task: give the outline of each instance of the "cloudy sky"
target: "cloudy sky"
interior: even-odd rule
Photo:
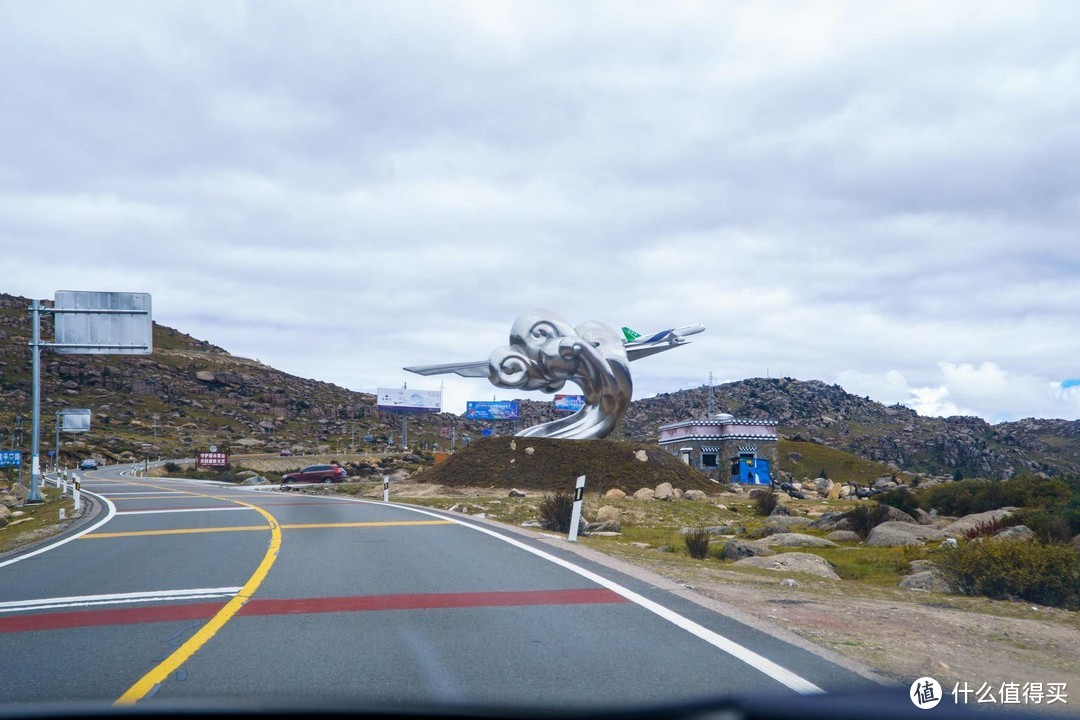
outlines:
[[[709,328],[689,346],[634,363],[636,398],[716,382],[768,375],[837,382],[850,391],[931,415],[976,414],[992,422],[1027,417],[1080,418],[1080,4],[1069,2],[586,3],[578,2],[7,2],[0,3],[0,242],[4,292],[50,299],[56,289],[150,292],[157,321],[294,374],[373,393],[378,386],[439,387],[439,380],[404,374],[403,365],[483,359],[505,340],[514,317],[534,307],[647,332],[699,321]],[[512,397],[485,382],[448,377],[444,406],[460,412],[466,400]]]

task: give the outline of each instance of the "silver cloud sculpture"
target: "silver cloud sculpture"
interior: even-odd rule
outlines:
[[[632,396],[633,385],[629,365],[630,361],[687,343],[685,336],[704,331],[701,325],[685,326],[642,337],[624,328],[625,339],[608,326],[596,321],[585,321],[574,327],[557,313],[545,310],[533,310],[519,316],[512,325],[508,345],[495,349],[486,361],[406,367],[405,370],[423,375],[453,373],[466,377],[486,377],[496,387],[557,393],[570,381],[580,388],[584,397],[584,407],[572,415],[521,430],[517,436],[575,439],[601,439],[612,432],[625,412]]]

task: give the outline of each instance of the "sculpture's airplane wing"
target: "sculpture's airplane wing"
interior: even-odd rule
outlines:
[[[488,378],[489,374],[489,360],[471,362],[440,364],[434,365],[403,367],[404,370],[426,376],[441,374],[456,374],[463,377]]]
[[[688,325],[655,333],[647,336],[643,336],[627,327],[622,328],[625,339],[625,348],[628,360],[632,361],[662,352],[672,348],[689,343],[685,336],[701,333],[706,329],[700,325]]]

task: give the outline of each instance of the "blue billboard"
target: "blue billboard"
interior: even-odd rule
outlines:
[[[519,418],[519,401],[467,401],[466,418],[474,420],[502,420]]]
[[[584,408],[585,400],[583,395],[556,394],[554,398],[554,406],[556,411],[565,412],[576,412]]]

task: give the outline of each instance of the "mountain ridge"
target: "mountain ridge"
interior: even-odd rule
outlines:
[[[42,454],[53,446],[53,413],[66,406],[92,409],[92,432],[84,437],[65,437],[61,455],[68,464],[93,452],[116,460],[161,455],[189,455],[214,443],[237,452],[336,449],[358,444],[363,436],[374,436],[376,446],[400,434],[401,418],[376,409],[375,396],[321,381],[294,376],[154,322],[154,352],[146,356],[61,355],[45,352],[42,357]],[[786,378],[751,378],[734,382],[671,392],[632,401],[613,439],[655,443],[660,424],[706,417],[710,409],[743,417],[778,420],[783,437],[826,445],[871,460],[916,473],[995,477],[1035,473],[1052,475],[1080,473],[1080,421],[1031,418],[994,425],[975,417],[927,418],[902,405],[888,406],[821,381]],[[9,447],[16,414],[30,415],[29,300],[0,292],[0,446]],[[443,413],[409,417],[409,432],[413,447],[449,447],[452,426],[460,437],[479,434],[488,424]],[[558,418],[550,401],[521,400],[521,427]],[[42,337],[51,337],[51,317],[42,320]],[[24,449],[29,445],[29,420],[24,420]]]

